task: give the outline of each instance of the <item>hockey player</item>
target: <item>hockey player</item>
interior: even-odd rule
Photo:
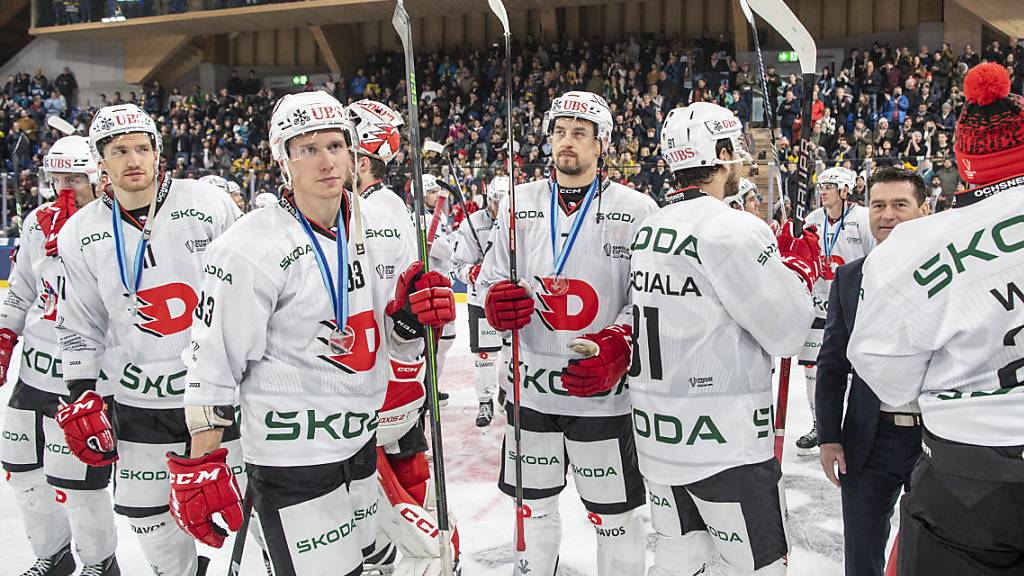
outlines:
[[[446,202],[442,205],[440,198],[448,199],[448,187],[443,187],[436,176],[424,173],[423,181],[425,220],[434,234],[427,240],[429,249],[430,269],[438,272],[447,278],[453,278],[453,265],[452,261],[453,251],[448,211],[449,207]],[[451,323],[445,326],[437,350],[437,375],[442,374],[447,354],[454,343],[456,336],[455,324]],[[442,393],[439,397],[439,401],[447,402],[448,394]]]
[[[785,508],[779,463],[773,456],[771,357],[795,354],[813,315],[810,292],[821,266],[813,227],[794,240],[788,223],[776,241],[767,225],[752,215],[731,209],[719,200],[738,191],[741,163],[749,157],[741,122],[727,109],[711,103],[696,103],[669,112],[662,129],[661,148],[673,174],[676,190],[666,197],[668,205],[642,222],[632,243],[631,292],[637,347],[629,383],[639,464],[650,494],[653,526],[658,536],[654,562],[647,576],[702,575],[707,558],[716,548],[732,575],[778,576],[785,573],[788,548],[784,524]]]
[[[500,387],[499,379],[506,376],[505,370],[497,370],[496,358],[503,349],[502,334],[486,321],[482,299],[476,285],[484,257],[500,239],[493,236],[500,203],[508,195],[509,181],[508,176],[496,176],[487,186],[487,209],[472,212],[454,234],[453,271],[456,278],[466,284],[469,322],[470,348],[475,357],[476,378],[475,386],[479,408],[475,426],[482,427],[489,426],[493,418],[494,410],[493,398],[496,384]],[[508,361],[503,358],[502,366],[506,366]]]
[[[898,572],[901,576],[1007,575],[1024,573],[1024,395],[1024,217],[1024,97],[1010,93],[1010,80],[1005,67],[990,62],[971,69],[964,81],[965,104],[955,129],[955,148],[960,177],[973,188],[956,195],[953,209],[925,218],[901,223],[864,263],[862,295],[847,353],[855,370],[883,402],[897,407],[917,399],[923,417],[923,453],[911,477],[911,490],[902,498]]]
[[[856,175],[853,171],[842,167],[834,167],[823,171],[817,177],[816,190],[820,197],[821,207],[811,212],[806,219],[806,223],[820,231],[820,251],[822,255],[822,273],[815,284],[813,294],[815,316],[797,360],[804,370],[808,402],[812,419],[812,429],[796,441],[799,455],[807,455],[814,453],[818,446],[817,424],[813,421],[817,357],[822,341],[827,310],[827,304],[835,269],[844,264],[866,256],[877,244],[870,232],[869,213],[865,207],[847,202],[848,195],[855,187]]]
[[[209,298],[198,289],[204,271],[202,257],[209,243],[235,221],[239,214],[227,195],[210,186],[193,180],[175,180],[158,170],[161,138],[152,119],[135,105],[106,106],[97,112],[89,129],[90,148],[112,183],[98,201],[80,209],[64,226],[57,241],[64,268],[66,297],[58,303],[57,334],[59,338],[63,371],[72,401],[56,414],[72,453],[91,466],[104,466],[118,460],[118,475],[114,492],[115,511],[127,518],[153,571],[168,576],[191,576],[204,573],[207,559],[197,557],[194,541],[175,526],[168,509],[169,488],[165,452],[182,450],[189,438],[182,406],[185,382],[181,352],[188,347],[192,320],[206,321],[212,312]],[[109,421],[95,387],[109,334],[127,364],[119,374],[112,374],[115,401]],[[232,444],[237,445],[238,427],[225,434]],[[241,457],[232,462],[240,471]]]
[[[29,542],[38,559],[26,576],[65,576],[73,573],[77,565],[69,547],[73,538],[84,576],[117,576],[120,572],[114,555],[117,542],[111,497],[107,490],[112,466],[91,467],[72,456],[55,418],[61,400],[69,393],[62,375],[54,326],[57,304],[66,288],[57,245],[58,234],[71,215],[94,200],[99,179],[98,169],[86,137],[69,135],[56,142],[43,159],[42,182],[56,197],[55,202],[44,204],[28,215],[10,281],[10,290],[0,309],[0,386],[6,377],[20,333],[24,338],[20,372],[6,412],[2,460],[23,518]],[[115,349],[109,349],[104,359],[105,377],[120,370]],[[63,508],[54,497],[54,489],[62,496]],[[109,396],[110,389],[100,390],[101,395]]]
[[[756,185],[750,180],[746,178],[741,178],[739,184],[739,190],[736,194],[725,197],[723,201],[733,209],[749,212],[759,217],[760,198],[758,194]]]
[[[600,177],[599,164],[609,145],[613,119],[605,101],[593,93],[572,91],[555,98],[543,121],[555,161],[552,177],[516,187],[517,265],[521,286],[508,281],[510,271],[508,198],[499,209],[493,247],[486,257],[476,286],[485,291],[486,320],[499,331],[520,329],[521,358],[521,403],[522,451],[515,453],[511,423],[506,429],[499,488],[510,497],[515,494],[515,458],[522,458],[523,492],[528,513],[525,522],[526,552],[515,551],[516,575],[552,576],[557,563],[561,538],[558,500],[570,467],[580,496],[596,531],[598,575],[642,575],[645,557],[644,542],[634,510],[643,504],[645,492],[636,464],[624,375],[631,355],[628,295],[629,244],[641,220],[658,209],[652,198]],[[601,353],[585,359],[567,346],[598,341]],[[586,398],[594,385],[606,388],[603,393]]]
[[[378,477],[380,481],[380,531],[373,550],[366,554],[364,571],[371,574],[396,568],[396,547],[402,551],[401,564],[397,565],[397,572],[423,574],[423,563],[435,562],[434,570],[439,569],[438,546],[432,537],[424,540],[424,531],[409,525],[410,519],[433,521],[427,512],[429,491],[429,466],[425,455],[428,445],[420,417],[425,401],[425,361],[421,357],[411,362],[398,358],[390,358],[391,374],[385,401],[380,413],[381,425],[377,429],[378,453]],[[384,183],[388,165],[400,149],[400,128],[404,122],[399,114],[381,103],[364,98],[345,108],[358,140],[356,160],[356,188],[362,198],[396,217],[396,226],[410,254],[416,253],[416,234],[410,212],[400,197]]]
[[[454,301],[449,282],[437,272],[425,272],[397,231],[404,218],[343,189],[353,176],[353,149],[359,142],[342,106],[330,94],[321,91],[284,96],[277,104],[271,118],[270,141],[272,152],[290,189],[278,204],[253,213],[212,244],[207,253],[203,292],[210,306],[195,326],[185,401],[187,425],[192,434],[191,456],[168,454],[172,477],[172,502],[179,525],[204,542],[218,531],[211,517],[221,515],[233,531],[242,523],[239,488],[224,461],[231,452],[220,446],[223,429],[234,425],[233,400],[238,393],[246,434],[243,440],[254,508],[258,514],[277,576],[321,576],[362,573],[363,553],[374,542],[377,520],[376,442],[374,436],[389,380],[388,355],[413,359],[421,353],[424,324],[439,328],[454,318]]]

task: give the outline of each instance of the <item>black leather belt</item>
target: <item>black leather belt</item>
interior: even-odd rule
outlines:
[[[921,414],[917,413],[896,413],[880,411],[879,416],[880,420],[894,425],[900,427],[917,427],[922,426],[923,422]]]

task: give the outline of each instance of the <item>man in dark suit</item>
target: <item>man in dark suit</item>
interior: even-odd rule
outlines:
[[[885,552],[893,509],[902,488],[909,487],[910,474],[921,452],[921,417],[916,402],[898,407],[883,405],[866,383],[853,373],[846,352],[860,297],[863,258],[838,268],[830,293],[823,343],[818,358],[818,383],[815,396],[815,413],[821,446],[820,461],[826,475],[842,492],[846,576],[881,576],[884,570]],[[871,232],[880,244],[898,223],[927,215],[929,211],[924,180],[917,173],[898,168],[880,167],[872,176],[869,185],[869,217]],[[849,397],[844,420],[844,398],[851,373]]]

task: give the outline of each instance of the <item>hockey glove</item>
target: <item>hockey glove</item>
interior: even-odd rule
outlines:
[[[619,383],[628,370],[632,359],[632,327],[619,324],[609,326],[596,333],[585,334],[569,342],[568,347],[587,357],[569,361],[561,376],[563,386],[570,396],[589,397],[606,392]]]
[[[796,272],[807,285],[809,291],[813,291],[813,285],[821,274],[822,266],[819,244],[819,239],[814,226],[805,227],[802,234],[799,238],[793,237],[793,230],[792,219],[783,225],[777,237],[781,259],[786,266]]]
[[[505,331],[521,329],[530,323],[534,310],[534,300],[525,286],[513,284],[507,280],[503,280],[490,287],[485,300],[485,315],[488,323],[498,331]]]
[[[64,433],[67,446],[79,460],[92,467],[102,467],[115,462],[118,458],[115,449],[115,439],[104,401],[100,395],[92,390],[86,390],[73,403],[67,404],[61,401],[55,416],[56,421]]]
[[[396,286],[394,297],[387,305],[384,312],[394,320],[394,331],[399,338],[407,341],[422,337],[424,325],[437,329],[452,321],[455,316],[455,306],[454,297],[449,280],[435,271],[423,272],[423,262],[415,261],[400,276]]]
[[[171,452],[167,453],[171,489],[170,500],[170,512],[180,527],[198,541],[212,547],[221,548],[228,533],[213,523],[213,515],[219,513],[230,531],[239,531],[243,522],[240,491],[236,480],[226,463],[228,449],[220,448],[199,458],[187,458]]]
[[[481,265],[477,264],[471,267],[468,275],[468,279],[470,284],[475,286],[477,280],[479,276],[481,268]]]
[[[0,386],[5,384],[11,361],[14,356],[13,351],[18,342],[18,335],[9,329],[0,329]]]

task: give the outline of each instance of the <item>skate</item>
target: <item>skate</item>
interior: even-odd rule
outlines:
[[[815,455],[818,451],[818,435],[815,425],[808,433],[802,436],[796,441],[797,451],[798,455],[803,456]]]
[[[36,563],[20,576],[69,576],[75,572],[76,564],[73,556],[71,553],[70,544],[68,544],[52,556],[45,559],[37,559]]]
[[[113,555],[108,558],[98,563],[84,566],[82,571],[79,576],[120,576],[121,573],[115,556]]]
[[[479,405],[479,411],[475,423],[477,427],[486,427],[490,425],[494,415],[493,402],[489,400],[486,402],[481,402]]]

